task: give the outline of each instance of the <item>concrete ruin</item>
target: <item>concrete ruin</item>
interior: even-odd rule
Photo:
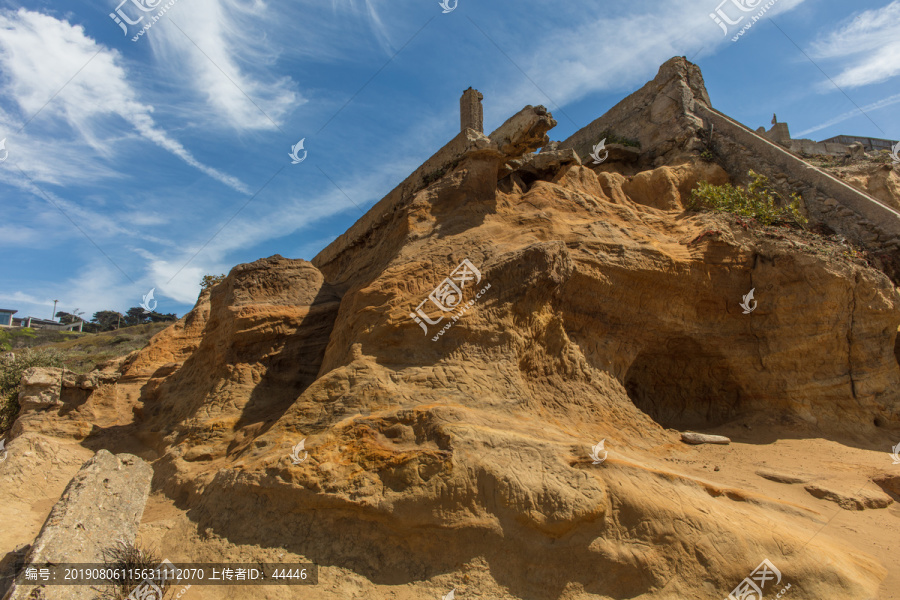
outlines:
[[[81,469],[72,480],[51,512],[25,559],[23,569],[3,600],[21,600],[39,598],[46,600],[92,600],[97,597],[97,591],[88,585],[49,585],[24,578],[24,570],[33,565],[76,563],[97,565],[104,564],[105,558],[104,552],[118,540],[130,543],[134,541],[150,490],[153,471],[149,464],[136,456],[125,454],[114,455],[106,450],[100,450]]]
[[[890,151],[896,141],[878,138],[851,136],[838,136],[818,142],[807,138],[793,139],[790,133],[788,124],[784,122],[777,122],[768,130],[761,126],[756,130],[757,134],[784,147],[794,154],[802,156],[826,156],[841,157],[858,154],[857,147],[861,146],[863,151],[868,152]]]
[[[786,197],[799,193],[812,225],[823,225],[874,252],[900,252],[900,213],[871,196],[804,162],[791,148],[804,152],[804,140],[792,140],[786,123],[775,123],[769,132],[750,129],[713,108],[700,69],[682,57],[675,57],[663,64],[655,78],[564,141],[551,143],[545,133],[557,123],[545,108],[528,106],[487,137],[482,132],[482,94],[471,88],[464,92],[460,101],[461,132],[312,260],[320,268],[337,257],[347,247],[362,243],[396,208],[412,200],[416,193],[456,167],[462,160],[476,156],[496,161],[498,181],[526,167],[534,169],[538,149],[553,155],[541,157],[543,163],[556,164],[578,161],[588,164],[593,145],[614,134],[617,139],[633,140],[634,148],[607,144],[614,151],[599,169],[616,169],[616,164],[625,162],[644,169],[696,159],[703,152],[712,152],[736,184],[748,184],[750,169],[768,177],[775,188]],[[850,146],[825,144],[824,151],[850,154]]]
[[[545,107],[528,105],[487,136],[472,127],[464,127],[456,136],[370,209],[343,234],[321,251],[311,262],[318,267],[328,263],[349,247],[363,242],[371,231],[386,221],[391,214],[401,206],[412,200],[417,192],[439,179],[466,158],[485,160],[495,163],[498,171],[503,164],[536,150],[549,142],[546,132],[553,128],[557,123]],[[461,123],[471,123],[470,118],[481,118],[481,94],[471,88],[465,92],[461,101]]]
[[[483,107],[482,105],[483,95],[479,92],[471,87],[462,94],[460,101],[460,112],[461,132],[471,129],[479,133],[484,133],[483,120]]]

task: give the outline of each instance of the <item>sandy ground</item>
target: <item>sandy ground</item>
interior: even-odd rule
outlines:
[[[815,498],[804,489],[806,485],[817,485],[852,497],[867,492],[880,495],[884,493],[871,479],[875,474],[895,471],[900,475],[900,465],[892,465],[890,448],[900,440],[868,440],[871,449],[859,448],[860,441],[850,444],[819,438],[797,439],[777,439],[778,433],[769,429],[764,436],[773,440],[763,443],[749,443],[756,435],[751,431],[734,428],[717,432],[733,436],[735,442],[726,446],[713,445],[691,446],[680,443],[661,446],[651,451],[674,471],[723,486],[733,486],[797,505],[818,513],[821,524],[802,519],[796,522],[808,527],[809,539],[826,536],[849,548],[876,558],[889,572],[880,589],[878,600],[900,600],[900,504],[895,502],[885,509],[848,510],[829,500]],[[487,565],[476,563],[466,566],[462,572],[400,586],[379,586],[376,596],[371,594],[368,582],[352,572],[337,567],[322,567],[319,572],[319,585],[309,587],[194,587],[181,596],[188,600],[239,599],[248,598],[274,600],[283,598],[337,600],[382,598],[396,600],[431,598],[439,600],[453,588],[457,587],[457,598],[496,598],[496,594],[482,595],[477,589],[495,588]],[[223,561],[302,562],[306,559],[281,549],[234,545],[207,532],[197,532],[195,524],[165,496],[154,494],[148,503],[141,528],[142,541],[159,549],[160,553],[175,561]],[[803,481],[795,483],[781,483],[762,477],[759,472],[786,476]],[[785,581],[790,581],[790,573],[784,573]]]
[[[900,465],[892,465],[890,447],[900,442],[887,436],[880,439],[838,441],[814,437],[798,438],[789,431],[772,428],[750,430],[739,426],[709,432],[731,436],[733,444],[691,446],[678,442],[652,448],[648,454],[675,472],[721,486],[740,488],[813,511],[817,519],[796,519],[792,524],[808,529],[809,539],[827,537],[852,550],[872,556],[889,571],[879,590],[878,600],[900,600],[900,505],[897,500],[884,509],[846,510],[833,501],[815,498],[804,488],[814,484],[845,496],[884,495],[884,491],[871,481],[878,473],[900,473]],[[320,567],[318,586],[199,586],[174,590],[182,600],[274,600],[278,599],[321,600],[391,599],[396,600],[442,599],[454,587],[460,600],[475,598],[512,598],[499,589],[491,576],[489,566],[477,558],[455,573],[443,574],[432,579],[393,586],[378,586],[375,594],[365,578],[340,567]],[[207,531],[199,531],[186,512],[162,494],[153,493],[147,503],[139,533],[140,544],[175,562],[304,562],[308,561],[281,548],[236,545]],[[3,555],[33,540],[53,505],[46,494],[59,493],[91,450],[79,447],[48,449],[64,459],[53,470],[29,477],[24,471],[0,463],[0,480],[8,483],[0,491],[0,549]],[[759,475],[763,473],[796,483],[780,483]],[[785,572],[785,581],[790,581],[790,573]]]

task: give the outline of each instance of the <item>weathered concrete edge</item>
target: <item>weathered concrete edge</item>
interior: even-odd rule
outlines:
[[[426,186],[426,177],[435,175],[471,150],[490,146],[490,138],[470,128],[456,136],[428,159],[402,182],[374,205],[347,230],[316,255],[311,261],[314,266],[321,268],[333,260],[395,210],[397,206],[410,199],[418,191]]]
[[[117,473],[128,469],[130,477],[127,483],[143,498],[132,514],[119,511],[123,518],[121,523],[107,522],[104,526],[122,525],[124,529],[116,529],[116,535],[127,542],[133,543],[146,506],[146,502],[152,486],[153,468],[139,457],[127,453],[113,454],[105,449],[101,449],[85,462],[69,482],[47,517],[24,559],[24,567],[45,562],[58,562],[63,553],[59,551],[59,544],[86,543],[90,541],[89,532],[96,523],[85,524],[72,518],[84,507],[80,503],[83,493],[95,492],[98,485],[97,475],[104,469],[114,469]],[[66,598],[77,599],[95,596],[93,588],[88,586],[77,586],[75,590],[68,586],[52,586],[52,594],[40,592],[46,586],[40,581],[23,581],[20,573],[3,596],[3,600],[16,600],[28,598]],[[81,562],[102,563],[104,558],[102,553],[96,553],[89,562],[81,558]],[[74,535],[64,536],[65,529],[79,528]],[[121,487],[114,484],[113,488]]]
[[[716,133],[726,135],[745,147],[764,156],[778,166],[795,173],[813,186],[849,209],[875,224],[885,233],[900,236],[900,213],[861,191],[814,167],[788,151],[713,108],[696,103],[694,109],[698,115],[714,124]],[[834,229],[839,230],[837,226],[830,224]]]
[[[681,106],[684,113],[682,128],[700,127],[699,117],[693,114],[695,104],[712,105],[710,100],[700,68],[683,57],[673,57],[661,65],[656,75],[639,89],[622,99],[604,113],[559,143],[558,149],[573,148],[586,163],[594,144],[600,141],[599,134],[607,129],[619,135],[632,136],[641,143],[640,155],[653,155],[662,144],[673,141],[648,133],[639,126],[646,113],[652,112],[654,103],[660,98],[662,90],[676,91],[675,96],[666,96],[673,102]],[[676,85],[674,90],[671,85],[680,81],[685,85]],[[654,133],[661,129],[657,123]]]

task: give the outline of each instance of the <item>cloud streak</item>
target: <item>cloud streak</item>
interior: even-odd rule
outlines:
[[[67,158],[45,152],[46,147],[55,147],[65,135],[76,136],[101,156],[110,156],[110,145],[121,143],[122,131],[116,128],[116,117],[128,124],[141,136],[212,178],[242,193],[250,192],[240,180],[199,161],[183,145],[157,126],[152,116],[153,107],[141,103],[129,82],[118,53],[108,49],[86,36],[83,28],[47,15],[20,8],[17,12],[0,11],[0,70],[5,81],[3,96],[17,105],[24,116],[41,112],[39,119],[44,123],[28,125],[33,129],[54,132],[37,140],[34,133],[22,137],[10,136],[11,141],[20,145],[32,143],[41,147],[31,150],[32,155],[40,155],[44,169],[36,169],[32,176],[40,180],[53,182],[55,178],[47,173]],[[71,170],[61,165],[61,171],[71,174]]]
[[[857,109],[847,112],[825,122],[795,134],[796,136],[801,137],[840,123],[855,117],[862,116],[863,113],[868,113],[900,103],[900,93],[864,106],[861,110]]]
[[[824,36],[811,45],[811,53],[814,58],[838,60],[843,65],[839,74],[832,78],[837,85],[844,88],[854,88],[879,83],[900,74],[900,0],[896,0],[883,7],[862,12],[851,21]]]

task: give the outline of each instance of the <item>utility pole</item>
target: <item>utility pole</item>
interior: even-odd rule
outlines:
[[[54,320],[56,317],[56,307],[59,300],[54,300],[53,314],[51,316],[51,320]]]

